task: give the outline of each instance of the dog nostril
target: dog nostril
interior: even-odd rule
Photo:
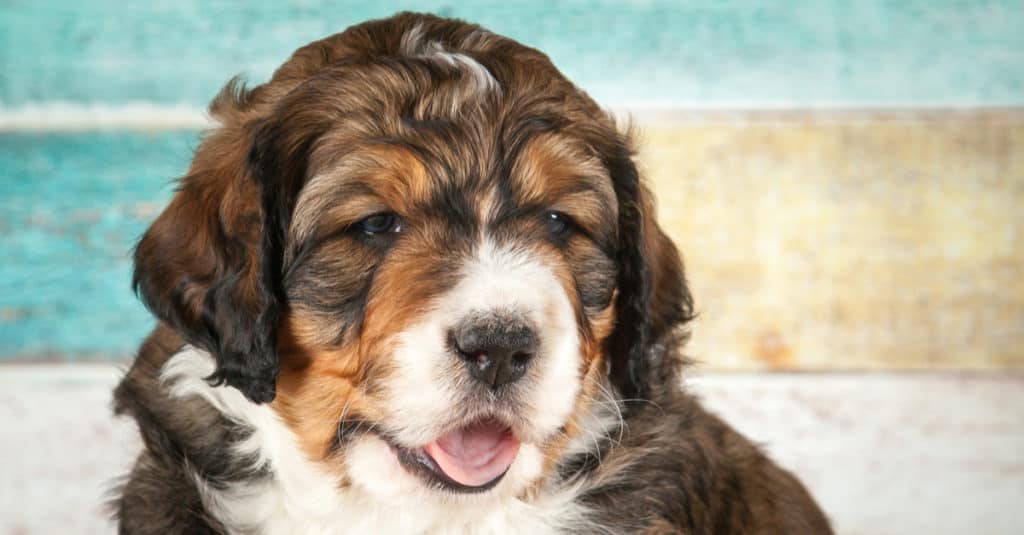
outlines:
[[[532,353],[524,352],[518,352],[512,355],[512,360],[513,364],[520,366],[524,366],[532,359],[533,355]]]
[[[448,339],[453,353],[458,356],[467,364],[468,371],[473,378],[494,388],[513,382],[524,376],[530,361],[534,358],[538,344],[536,334],[532,328],[517,318],[508,318],[487,316],[463,322],[456,328],[449,332]]]

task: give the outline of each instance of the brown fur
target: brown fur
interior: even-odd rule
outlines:
[[[830,533],[828,524],[801,484],[678,388],[682,326],[693,314],[677,249],[657,225],[652,200],[636,172],[628,140],[596,104],[561,75],[543,54],[465,23],[412,13],[357,26],[299,49],[266,83],[250,90],[232,81],[210,106],[220,126],[203,140],[174,200],[141,240],[136,253],[136,287],[161,323],[115,394],[118,409],[137,419],[147,446],[117,500],[123,533],[219,532],[223,528],[203,510],[190,470],[209,475],[213,485],[271,477],[245,470],[244,459],[232,459],[228,446],[248,433],[197,399],[172,400],[156,378],[161,365],[187,342],[212,353],[218,364],[212,381],[236,387],[254,402],[268,402],[294,432],[307,456],[345,481],[343,452],[337,449],[347,422],[380,421],[379,389],[396,370],[388,358],[392,336],[417,319],[434,299],[455,285],[457,269],[483,227],[496,228],[495,238],[516,244],[552,265],[576,312],[582,344],[581,374],[586,378],[572,417],[558,437],[543,445],[546,477],[531,492],[559,479],[583,481],[581,501],[593,508],[594,523],[620,533]],[[621,436],[601,438],[587,456],[568,456],[566,446],[583,431],[579,419],[595,401],[606,401],[602,388],[613,389],[625,413]],[[494,76],[494,88],[464,70],[421,58],[427,41],[470,56]],[[405,225],[400,243],[362,236],[352,228],[365,217],[384,211],[395,212]],[[549,238],[539,215],[546,209],[567,214],[576,226],[565,238]],[[420,28],[420,41],[405,38],[414,27]]]

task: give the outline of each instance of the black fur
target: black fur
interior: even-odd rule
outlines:
[[[537,491],[542,493],[570,482],[583,490],[578,499],[590,512],[578,532],[716,534],[831,534],[826,519],[799,482],[679,388],[683,325],[693,317],[693,305],[677,250],[656,224],[653,204],[639,177],[628,141],[590,99],[566,80],[542,54],[495,35],[474,54],[503,88],[503,97],[448,121],[433,120],[426,110],[445,102],[446,69],[398,54],[402,36],[416,26],[425,38],[451,44],[483,30],[465,23],[405,13],[390,19],[370,22],[300,49],[265,85],[249,90],[230,82],[210,108],[222,124],[199,148],[180,192],[137,245],[134,284],[143,301],[161,321],[114,394],[116,411],[136,419],[145,447],[115,500],[121,533],[224,533],[224,527],[203,507],[202,490],[253,487],[275,476],[274,468],[237,452],[235,446],[253,432],[198,397],[175,398],[157,376],[165,362],[187,343],[213,353],[217,366],[209,381],[235,387],[256,404],[275,399],[282,348],[301,354],[296,333],[279,330],[286,315],[304,306],[306,329],[339,340],[359,326],[385,247],[371,248],[344,229],[325,228],[306,243],[287,243],[295,204],[309,174],[313,149],[328,133],[359,131],[358,140],[404,147],[423,163],[432,196],[423,212],[436,223],[419,255],[438,257],[402,290],[412,308],[454,283],[450,263],[464,257],[479,229],[471,214],[483,190],[497,184],[495,235],[501,241],[542,240],[562,254],[576,284],[577,317],[583,339],[614,296],[615,318],[603,348],[616,401],[623,405],[623,425],[584,454],[562,460]],[[595,206],[618,214],[571,237],[546,231],[541,219],[547,209],[524,202],[510,174],[532,135],[554,133],[561,144],[599,159],[611,180],[615,207],[602,172],[571,175],[569,182],[605,192]],[[346,414],[320,462],[338,461],[348,441],[378,424],[359,414]],[[291,398],[270,410],[306,409]],[[329,259],[359,250],[348,264]],[[422,266],[411,263],[397,264],[407,274]],[[287,391],[290,368],[285,367],[280,389]],[[379,385],[359,384],[371,398]],[[345,152],[347,145],[338,142],[324,150]],[[285,364],[302,370],[304,363],[286,360]],[[354,109],[332,109],[338,101]],[[332,249],[326,241],[347,240]]]
[[[112,504],[119,522],[119,532],[123,534],[188,534],[225,533],[219,522],[208,514],[200,498],[199,489],[203,487],[222,489],[232,483],[254,483],[272,476],[266,467],[257,467],[256,459],[240,455],[231,448],[251,435],[252,430],[227,419],[204,401],[195,397],[181,399],[169,397],[167,386],[159,382],[159,372],[168,357],[180,349],[185,342],[168,329],[161,326],[147,339],[133,365],[113,394],[116,414],[131,416],[138,424],[144,447],[131,472],[115,492],[116,497]]]

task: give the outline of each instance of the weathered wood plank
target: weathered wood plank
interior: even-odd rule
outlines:
[[[690,354],[714,367],[732,369],[991,368],[1024,365],[1024,116],[1017,112],[919,114],[805,113],[691,117],[687,123],[645,127],[640,146],[648,176],[659,197],[661,220],[684,252],[701,316],[694,327]]]
[[[175,177],[184,171],[198,137],[194,131],[156,133],[0,134],[0,358],[105,358],[130,356],[152,322],[131,293],[129,255],[135,242],[169,197]]]
[[[1024,496],[1020,451],[1024,450],[1024,375],[972,374],[833,374],[711,375],[687,380],[688,388],[702,397],[708,406],[765,448],[781,464],[797,473],[829,514],[839,535],[1001,535],[1024,532],[1024,517],[1015,513]],[[0,426],[0,453],[6,461],[0,484],[0,532],[40,534],[105,534],[114,531],[101,500],[116,476],[126,473],[139,446],[137,433],[126,419],[113,419],[109,412],[110,392],[118,376],[115,368],[92,365],[26,366],[0,364],[0,420],[21,424]]]
[[[0,106],[56,101],[119,103],[134,100],[203,107],[228,78],[239,73],[261,82],[298,46],[342,30],[352,24],[410,9],[466,18],[546,51],[561,68],[600,101],[610,104],[645,102],[695,107],[1018,105],[1024,103],[1024,6],[1016,0],[909,0],[894,2],[887,0],[799,0],[784,2],[702,0],[484,1],[455,3],[444,0],[367,2],[362,0],[251,2],[209,2],[201,0],[155,0],[137,3],[120,0],[44,0],[0,3]]]

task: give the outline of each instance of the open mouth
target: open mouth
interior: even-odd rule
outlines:
[[[407,470],[448,490],[467,493],[484,492],[494,487],[507,472],[518,453],[520,443],[507,425],[494,419],[483,419],[456,429],[421,447],[412,449],[391,445],[396,452],[399,460]]]

